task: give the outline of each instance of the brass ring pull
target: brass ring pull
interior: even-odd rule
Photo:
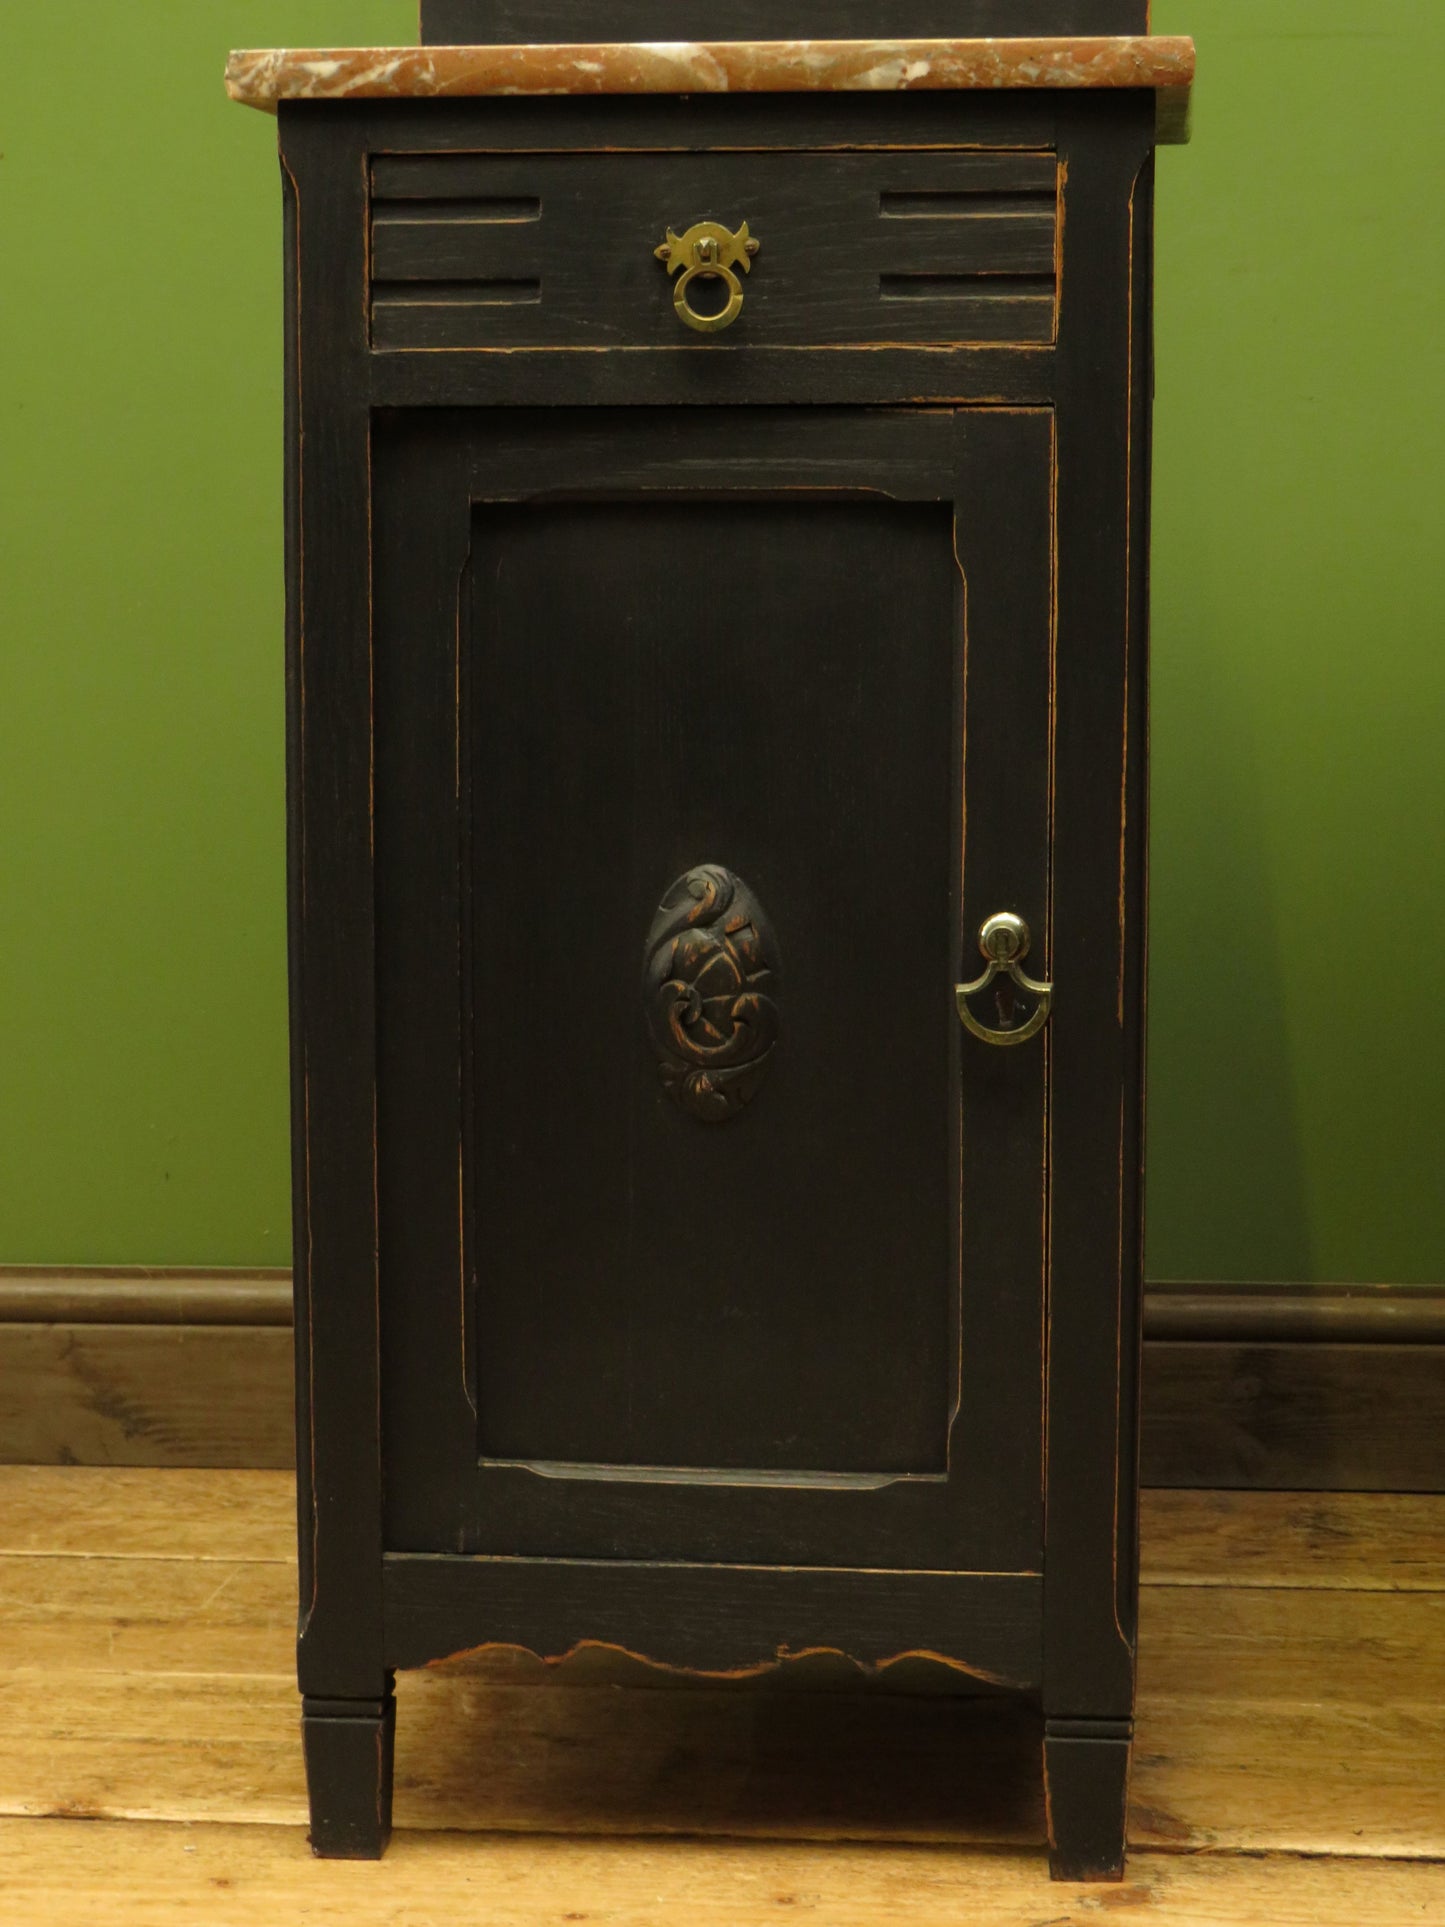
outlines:
[[[743,289],[730,268],[697,263],[685,271],[676,284],[673,299],[675,311],[685,324],[698,331],[715,331],[729,326],[737,317],[743,303]],[[694,279],[704,277],[722,279],[728,290],[729,298],[724,308],[715,315],[704,315],[693,309],[687,299],[687,288]]]
[[[1030,931],[1025,921],[1009,911],[990,916],[979,930],[979,949],[988,961],[986,970],[974,981],[954,987],[958,1013],[967,1030],[984,1041],[997,1046],[1012,1046],[1026,1041],[1042,1029],[1051,1011],[1052,985],[1031,979],[1019,966],[1030,945]],[[988,988],[1002,972],[1018,987],[1038,1001],[1024,1022],[994,1028],[982,1024],[971,1012],[968,1001]]]
[[[713,332],[728,327],[737,319],[743,304],[743,288],[732,268],[741,267],[744,273],[750,272],[752,256],[758,252],[759,242],[749,235],[746,220],[735,234],[716,222],[700,222],[687,229],[681,237],[669,228],[665,242],[654,250],[656,257],[668,266],[669,275],[684,269],[673,291],[674,310],[686,326],[701,332]],[[722,279],[729,295],[726,305],[716,314],[704,314],[693,308],[688,299],[688,286],[696,279]]]

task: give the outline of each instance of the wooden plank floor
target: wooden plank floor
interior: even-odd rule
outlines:
[[[832,1665],[796,1662],[759,1689],[684,1685],[634,1667],[623,1691],[615,1662],[591,1654],[553,1670],[520,1653],[404,1676],[398,1682],[397,1839],[381,1866],[340,1866],[309,1859],[292,1664],[294,1580],[291,1479],[278,1473],[0,1467],[0,1613],[5,1743],[0,1749],[0,1922],[337,1923],[407,1927],[467,1917],[506,1927],[562,1921],[752,1923],[805,1913],[821,1921],[1067,1927],[1122,1910],[1158,1924],[1445,1922],[1445,1498],[1165,1492],[1146,1494],[1138,1736],[1131,1807],[1131,1877],[1121,1889],[1050,1887],[1042,1867],[1037,1727],[1005,1705],[911,1694],[908,1678],[845,1692]]]

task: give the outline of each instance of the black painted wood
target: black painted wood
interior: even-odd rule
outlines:
[[[1082,1881],[1116,1881],[1123,1877],[1132,1728],[1130,1721],[1049,1718],[1045,1721],[1044,1772],[1051,1875],[1056,1879]]]
[[[660,217],[656,157],[393,155],[372,163],[372,340],[378,348],[664,347],[732,357],[754,345],[1001,342],[1048,342],[1055,327],[1057,159],[1042,153],[816,153],[796,156],[784,170],[771,154],[674,155],[667,160],[665,214]],[[759,248],[744,276],[742,314],[723,337],[691,331],[674,312],[672,279],[654,252],[667,236],[704,219],[736,232],[745,221]]]
[[[427,44],[470,44],[604,40],[729,40],[759,38],[820,38],[919,37],[1142,33],[1148,30],[1148,0],[781,0],[633,0],[420,0],[420,39]]]
[[[754,149],[804,153],[874,149],[992,151],[1004,155],[1054,146],[1056,95],[1044,90],[792,94],[791,95],[577,96],[560,109],[554,97],[501,96],[464,99],[386,100],[297,103],[300,110],[339,130],[336,138],[376,166],[395,156],[513,155],[580,152],[627,153],[743,153]],[[1090,93],[1104,121],[1111,115],[1113,96]]]
[[[1069,202],[1058,363],[1059,503],[1058,706],[1052,972],[1069,1004],[1048,1026],[1051,1080],[1048,1521],[1045,1552],[1045,1715],[1052,1717],[1119,1717],[1132,1710],[1136,1602],[1137,1372],[1142,1298],[1140,1220],[1144,738],[1139,722],[1144,670],[1138,505],[1145,478],[1134,438],[1149,389],[1146,334],[1132,305],[1134,250],[1147,217],[1148,107],[1120,100],[1112,129],[1060,102],[1060,151],[1072,178],[1091,179],[1097,191]]]
[[[339,167],[326,122],[282,105],[280,123],[289,208],[287,384],[290,428],[287,477],[289,909],[294,1228],[301,1583],[298,1661],[302,1691],[332,1697],[378,1697],[383,1689],[378,1571],[382,1544],[375,1196],[375,1088],[370,733],[369,428],[364,369],[364,179],[358,170]]]
[[[387,1668],[501,1640],[552,1653],[590,1638],[697,1672],[749,1669],[817,1644],[871,1666],[918,1649],[1039,1696],[1050,1727],[1059,1871],[1114,1872],[1106,1821],[1127,1764],[1135,1595],[1150,99],[1037,97],[285,104],[279,122],[291,189],[289,657],[303,1683],[317,1846],[358,1839],[358,1731],[372,1724],[380,1814]],[[662,893],[703,863],[743,879],[752,919],[723,935],[777,955],[775,1059],[738,1114],[710,1123],[681,1109],[661,1080],[645,970]],[[790,183],[834,241],[793,277],[777,327],[672,342],[666,276],[649,251],[714,179],[770,196],[786,236]],[[875,342],[834,270],[866,203],[865,273],[1056,273],[1058,330],[975,346],[957,325]],[[1055,984],[1048,1028],[1019,1049],[993,1050],[958,1024],[952,985],[979,972],[978,925],[1004,907],[1030,923],[1029,970]],[[496,326],[388,337],[374,289],[448,290],[536,279],[540,300],[500,302]],[[635,262],[609,240],[593,305],[575,290],[540,331],[568,250],[528,254],[560,205],[564,241],[619,204],[648,217]],[[1063,180],[1058,259],[1008,206],[980,216],[973,196],[1044,196]],[[909,208],[931,193],[964,197],[975,212],[921,217]],[[896,222],[908,245],[885,261],[876,236]],[[950,234],[935,259],[913,230]]]
[[[844,422],[809,464],[819,486],[775,493],[765,460],[740,465],[735,454],[770,426],[736,419],[709,469],[705,499],[688,499],[695,456],[683,441],[632,496],[476,509],[471,552],[473,628],[462,749],[471,784],[469,842],[471,1059],[468,1085],[479,1450],[484,1459],[941,1478],[947,1468],[959,1267],[952,1222],[957,1066],[947,1007],[931,992],[953,969],[955,571],[952,518],[944,504],[867,501],[828,489],[839,462],[867,462]],[[716,858],[742,873],[769,904],[785,976],[773,1076],[734,1130],[709,1132],[668,1100],[653,1051],[639,1050],[642,957],[659,897],[679,872]],[[590,452],[569,441],[557,454],[577,491]],[[874,754],[880,722],[910,749],[899,764]]]
[[[658,350],[647,355],[647,405],[688,409],[704,406],[814,407],[835,404],[841,395],[858,408],[899,402],[946,403],[962,398],[989,405],[1049,407],[1052,367],[1041,358],[1001,349],[836,347],[824,353],[754,347],[699,356],[684,348]],[[626,406],[635,403],[639,381],[631,357],[586,349],[556,348],[536,353],[438,349],[420,353],[379,353],[373,357],[369,389],[377,408],[448,406]]]
[[[389,1684],[383,1696],[372,1700],[326,1699],[308,1695],[303,1701],[302,1734],[308,1784],[312,1792],[310,1846],[318,1857],[376,1859],[383,1853],[391,1831],[395,1712],[394,1695]]]
[[[1037,1569],[1040,1525],[1044,1057],[966,1040],[950,991],[1001,891],[1043,932],[1047,867],[1051,435],[1046,414],[980,411],[778,414],[731,410],[709,423],[702,464],[691,419],[653,411],[613,414],[395,419],[377,439],[377,632],[408,639],[376,660],[383,1272],[405,1286],[382,1296],[389,1413],[388,1541],[393,1547],[554,1554]],[[744,1130],[699,1142],[659,1090],[636,985],[657,891],[722,835],[780,927],[794,1036]],[[508,862],[471,915],[483,974],[470,1007],[509,1014],[470,1080],[497,1108],[467,1102],[457,1061],[466,977],[457,937],[468,870]],[[700,610],[677,598],[678,518],[727,511],[709,553],[742,571]],[[967,702],[979,688],[963,913],[951,902],[965,705],[960,561],[969,580]],[[490,612],[476,642],[487,673],[469,696],[454,585],[462,580]],[[473,1115],[493,1135],[482,1196],[457,1194]],[[458,691],[502,720],[473,750],[457,722]],[[475,826],[476,856],[434,833],[460,797]],[[518,604],[485,528],[502,513],[506,555],[530,585]],[[562,1444],[487,1432],[513,1408]],[[905,777],[874,749],[879,722],[910,750]],[[535,1462],[589,1458],[614,1474],[602,1483]],[[559,489],[591,506],[566,509],[567,551],[553,552]],[[517,517],[534,513],[543,553],[533,561]],[[971,1206],[954,1222],[961,1143]],[[634,1445],[597,1443],[607,1424],[636,1430]],[[709,1476],[679,1483],[658,1469],[681,1463]],[[527,613],[556,641],[539,653]],[[888,580],[913,584],[890,611]]]
[[[839,1650],[861,1668],[886,1670],[905,1657],[930,1659],[955,1680],[1034,1692],[1040,1683],[1039,1580],[1035,1575],[895,1574],[621,1561],[548,1561],[389,1553],[384,1574],[390,1662],[400,1667],[419,1666],[486,1643],[517,1644],[554,1659],[587,1642],[608,1645],[699,1676],[737,1676],[764,1671],[808,1651]],[[665,1622],[657,1613],[660,1600],[667,1600]]]

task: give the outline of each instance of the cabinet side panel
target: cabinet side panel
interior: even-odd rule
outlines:
[[[1152,150],[1141,167],[1132,192],[1130,274],[1131,314],[1130,439],[1130,613],[1124,794],[1125,826],[1121,854],[1121,898],[1125,906],[1124,1004],[1135,1020],[1127,1027],[1123,1085],[1123,1248],[1121,1254],[1121,1409],[1117,1598],[1120,1623],[1132,1641],[1138,1617],[1138,1507],[1141,1401],[1145,1185],[1144,1181],[1148,915],[1149,687],[1149,582],[1153,365],[1152,327],[1154,159]]]
[[[296,1283],[300,1370],[298,1459],[304,1467],[307,1590],[301,1601],[299,1664],[303,1691],[338,1698],[380,1695],[380,1459],[377,1327],[373,921],[371,827],[370,500],[365,353],[365,175],[359,120],[309,105],[291,112],[283,105],[280,120],[283,160],[293,183],[295,356],[292,366],[291,782],[291,950],[295,1093]]]
[[[302,872],[301,781],[300,540],[299,384],[300,380],[298,219],[296,183],[283,154],[280,161],[283,198],[284,486],[285,650],[288,944],[288,1005],[290,1055],[291,1211],[293,1246],[294,1346],[299,1598],[302,1617],[314,1593],[314,1506],[309,1453],[301,1446],[309,1432],[309,1280],[307,1271],[305,1045],[302,1017],[303,985],[302,910],[304,892]]]
[[[1142,922],[1143,637],[1134,632],[1141,613],[1139,389],[1149,373],[1136,359],[1131,199],[1150,141],[1146,102],[1102,101],[1060,105],[1060,152],[1068,171],[1060,332],[1057,786],[1052,1057],[1048,1455],[1046,1549],[1046,1714],[1127,1718],[1133,1699],[1134,1481],[1137,1461],[1138,1243]]]

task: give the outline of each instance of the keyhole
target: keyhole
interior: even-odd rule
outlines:
[[[1015,1021],[1015,1000],[1013,981],[1005,977],[1000,979],[995,994],[995,998],[999,1027],[1003,1029],[1011,1029]]]

